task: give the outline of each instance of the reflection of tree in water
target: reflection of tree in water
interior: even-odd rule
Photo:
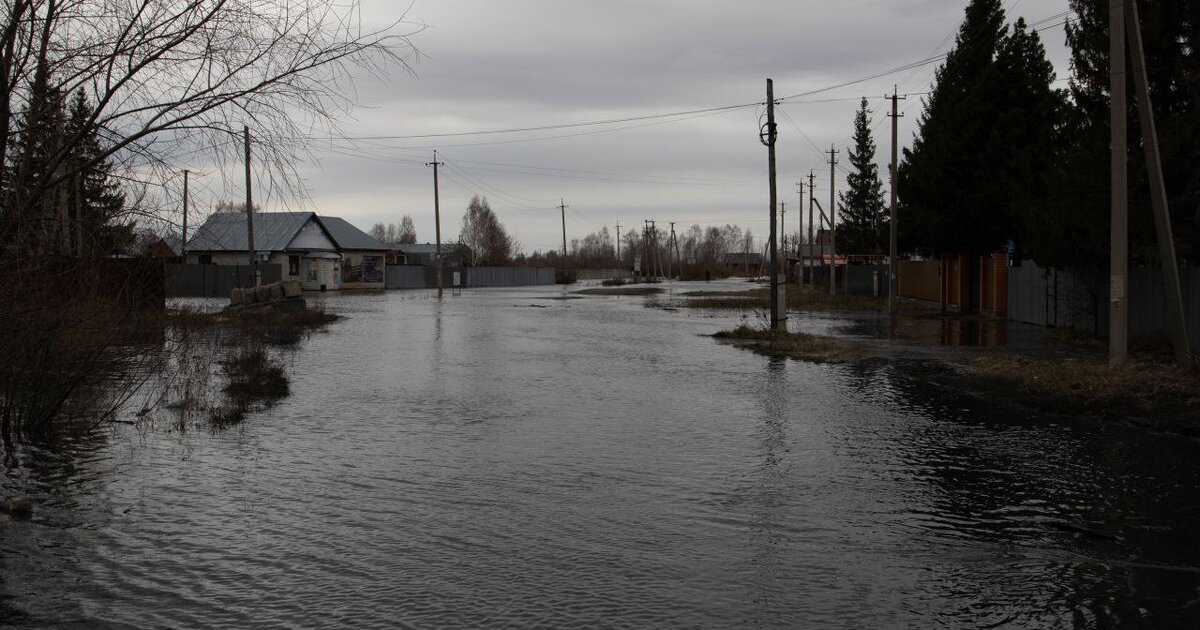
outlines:
[[[1151,627],[1195,627],[1200,620],[1200,604],[1184,607],[1200,595],[1200,551],[1189,537],[1200,528],[1200,477],[1194,466],[1197,445],[1098,419],[1069,419],[1034,415],[1015,404],[978,398],[955,387],[953,379],[939,377],[938,368],[919,362],[868,360],[844,366],[850,387],[863,396],[898,413],[902,419],[891,421],[903,446],[893,454],[904,462],[905,481],[895,487],[908,488],[906,525],[918,538],[931,538],[947,550],[933,560],[930,580],[921,587],[940,594],[939,601],[960,602],[960,608],[947,613],[979,624],[1004,623],[1022,627],[1099,627],[1147,624]]]

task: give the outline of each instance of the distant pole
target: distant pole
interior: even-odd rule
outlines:
[[[1128,308],[1127,304],[1128,260],[1127,125],[1125,58],[1125,0],[1110,0],[1110,116],[1111,138],[1111,182],[1110,301],[1109,360],[1110,366],[1116,368],[1124,366],[1128,357]]]
[[[888,312],[893,315],[897,313],[899,305],[898,286],[898,238],[897,205],[898,143],[898,122],[901,115],[898,110],[898,101],[907,98],[898,96],[898,85],[891,96],[892,110],[890,117],[892,121],[892,139],[890,173],[890,215],[889,238],[889,275],[888,298]]]
[[[810,288],[815,288],[815,275],[813,266],[814,248],[816,244],[814,238],[814,216],[815,194],[815,175],[814,171],[810,169],[809,180],[809,215],[808,230],[809,252],[809,282]]]
[[[796,253],[799,260],[801,276],[798,281],[803,282],[803,257],[801,249],[803,241],[803,231],[804,185],[802,181],[797,183],[799,200],[797,208],[798,228],[796,243]]]
[[[769,161],[769,202],[770,234],[769,238],[770,278],[770,328],[774,333],[785,329],[786,318],[783,311],[784,303],[782,293],[783,288],[779,281],[779,264],[777,244],[777,228],[775,212],[777,206],[776,153],[775,149],[777,136],[775,119],[773,81],[767,78],[767,122],[764,129],[760,130],[760,140],[768,147]]]
[[[435,270],[438,294],[439,299],[443,297],[444,286],[443,269],[443,261],[441,247],[440,224],[440,200],[438,171],[440,166],[445,164],[437,161],[437,151],[434,149],[434,160],[430,163],[426,163],[426,166],[432,166],[434,178],[435,224],[436,245],[435,250]]]
[[[184,178],[183,201],[183,206],[182,229],[180,253],[184,263],[186,263],[187,231],[188,227],[189,183],[189,171],[185,169],[183,172]]]
[[[1160,258],[1163,269],[1168,315],[1168,327],[1176,361],[1185,365],[1191,356],[1176,254],[1157,133],[1148,82],[1138,10],[1135,1],[1126,1],[1126,27],[1129,38],[1132,66],[1148,171]]]
[[[258,267],[254,241],[254,231],[251,164],[251,145],[248,125],[244,125],[245,178],[246,199],[245,206],[247,217],[248,254],[252,270],[255,286],[260,286],[261,282]]]
[[[829,218],[831,251],[830,266],[829,291],[831,296],[836,295],[836,227],[835,216],[836,210],[835,187],[835,171],[837,163],[836,155],[841,151],[835,150],[833,144],[829,152],[830,158],[830,203]]]
[[[787,241],[785,216],[786,212],[786,202],[781,201],[779,215],[779,235],[780,241],[778,251],[779,251],[780,265],[783,269],[786,278],[787,256]]]
[[[677,236],[674,231],[674,223],[672,223],[672,239],[674,242],[675,256],[680,262],[680,276],[682,280],[684,274],[685,262],[682,258],[680,254],[679,244]]]
[[[616,256],[618,265],[619,267],[621,263],[620,248],[621,234],[619,220],[616,223]]]
[[[564,264],[568,255],[565,222],[565,208],[567,207],[564,200],[560,198],[560,207],[562,222],[562,241]]]

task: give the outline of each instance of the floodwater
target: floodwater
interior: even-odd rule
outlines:
[[[225,430],[181,426],[165,411],[138,422],[12,453],[0,483],[0,497],[32,496],[33,519],[0,518],[0,626],[80,628],[392,628],[516,627],[521,628],[1170,628],[1200,626],[1200,441],[1120,425],[1040,416],[922,385],[901,357],[828,366],[767,358],[701,337],[736,323],[738,316],[644,308],[642,296],[553,300],[561,287],[468,291],[437,302],[426,291],[328,297],[327,308],[348,316],[287,354],[293,395]]]

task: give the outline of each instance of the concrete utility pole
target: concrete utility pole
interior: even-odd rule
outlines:
[[[1136,1],[1126,0],[1126,27],[1129,38],[1132,66],[1154,213],[1157,238],[1167,300],[1168,327],[1176,361],[1185,365],[1191,356],[1172,228],[1151,97],[1149,89],[1139,15]]]
[[[796,243],[796,254],[799,261],[801,278],[800,276],[799,280],[802,284],[803,280],[803,255],[801,250],[803,241],[803,230],[804,186],[803,182],[797,182],[799,199],[797,208],[798,228]]]
[[[440,224],[440,200],[438,170],[444,163],[437,161],[437,151],[434,149],[434,158],[432,162],[425,164],[433,167],[434,182],[435,220],[435,234],[436,238],[435,255],[435,270],[438,294],[439,299],[443,297],[444,288],[443,267],[443,261],[441,249]]]
[[[261,284],[254,241],[254,229],[252,187],[251,154],[250,134],[248,126],[244,124],[245,176],[247,227],[249,261],[251,266],[256,288]]]
[[[830,158],[830,175],[831,181],[829,219],[831,251],[830,267],[829,290],[829,294],[832,296],[836,295],[836,229],[835,216],[836,210],[835,187],[835,171],[837,163],[836,155],[840,153],[832,144],[829,152]]]
[[[1125,0],[1110,0],[1110,115],[1111,137],[1111,186],[1110,299],[1109,362],[1111,367],[1122,367],[1128,359],[1128,314],[1127,297],[1128,261],[1127,151],[1125,37]]]
[[[894,86],[894,94],[890,98],[892,102],[892,110],[890,116],[892,120],[892,139],[890,172],[890,206],[888,311],[890,315],[897,314],[899,306],[898,263],[897,185],[898,161],[898,121],[903,115],[898,112],[898,101],[907,99],[898,95],[898,86]]]
[[[180,253],[184,263],[186,263],[187,231],[188,227],[189,183],[189,171],[185,169],[183,172],[184,178],[183,201],[183,207],[182,228]]]
[[[774,106],[773,83],[772,79],[767,79],[767,123],[760,131],[760,139],[768,148],[769,161],[770,235],[769,239],[770,259],[770,327],[773,332],[786,331],[786,303],[784,293],[784,286],[779,279],[779,263],[777,243],[777,227],[775,213],[777,202],[776,169],[776,154],[775,150],[777,135]]]
[[[564,200],[560,197],[560,207],[562,223],[562,234],[563,252],[564,262],[568,255],[565,222],[565,213],[566,205]]]
[[[808,230],[809,252],[809,282],[810,288],[815,288],[815,270],[812,263],[813,263],[815,249],[814,230],[815,181],[815,172],[810,168],[809,181],[809,215]]]

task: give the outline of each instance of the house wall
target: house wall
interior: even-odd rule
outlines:
[[[331,258],[305,257],[302,261],[302,276],[301,280],[303,289],[312,291],[327,290],[337,290],[341,288],[341,259]]]
[[[384,289],[386,285],[386,251],[369,251],[367,252],[348,252],[344,254],[341,269],[341,285],[343,289]]]

